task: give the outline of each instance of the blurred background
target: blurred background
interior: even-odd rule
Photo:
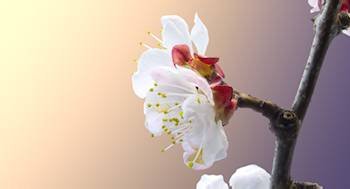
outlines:
[[[291,106],[308,55],[313,35],[310,8],[305,0],[291,1],[283,0],[253,1],[239,0],[167,0],[129,1],[115,0],[101,0],[97,1],[83,0],[15,0],[0,2],[0,189],[114,189],[118,188],[137,189],[192,189],[202,174],[223,174],[227,181],[236,168],[255,162],[267,170],[271,169],[274,144],[273,135],[269,132],[267,119],[249,110],[239,110],[225,129],[229,138],[230,145],[228,158],[215,164],[212,168],[204,171],[192,171],[182,163],[182,151],[180,145],[165,153],[159,151],[167,144],[163,138],[152,139],[144,127],[143,102],[134,95],[131,86],[131,75],[136,69],[135,60],[144,49],[137,44],[141,41],[152,44],[152,40],[147,34],[148,30],[159,35],[161,15],[180,14],[192,27],[194,15],[197,11],[209,29],[210,39],[208,55],[219,56],[227,77],[227,82],[240,90],[275,102],[285,107]],[[300,181],[315,181],[328,188],[343,188],[348,184],[350,164],[349,134],[350,130],[349,102],[350,38],[342,35],[335,39],[329,50],[316,90],[297,144],[292,173],[293,177]]]

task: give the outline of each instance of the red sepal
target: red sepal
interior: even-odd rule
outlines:
[[[219,58],[217,57],[209,57],[197,54],[198,53],[194,53],[195,58],[197,58],[202,62],[208,65],[212,65],[216,64],[219,60]]]
[[[225,106],[229,105],[233,96],[233,88],[231,86],[227,85],[215,85],[217,86],[213,86],[212,88],[214,96],[215,105],[218,106]]]
[[[216,114],[216,118],[222,121],[223,125],[224,125],[228,124],[229,120],[233,114],[237,107],[237,100],[233,98],[233,88],[228,85],[224,84],[222,85],[217,85],[212,87],[214,98]]]
[[[172,50],[172,55],[173,63],[177,65],[182,65],[180,66],[187,64],[192,58],[189,47],[185,44],[181,44],[179,45],[175,45]]]
[[[343,0],[341,6],[340,11],[344,11],[348,12],[350,7],[350,0]]]
[[[225,78],[225,76],[224,72],[219,64],[215,64],[214,67],[215,65],[215,70],[217,74],[223,78]]]

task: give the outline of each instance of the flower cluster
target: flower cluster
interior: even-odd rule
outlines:
[[[236,171],[231,177],[229,181],[230,186],[234,189],[269,189],[270,187],[270,174],[263,169],[256,165],[249,165],[244,167],[243,167],[236,170]],[[196,189],[229,189],[228,185],[225,182],[222,175],[203,175],[200,180],[197,184]]]
[[[163,134],[169,136],[170,144],[161,151],[166,151],[176,144],[181,144],[184,151],[183,158],[187,166],[194,169],[204,169],[210,167],[214,162],[225,158],[227,154],[228,144],[227,138],[223,129],[223,125],[227,124],[235,109],[237,103],[233,96],[233,88],[223,81],[224,74],[221,68],[218,64],[219,58],[215,57],[207,57],[205,54],[209,41],[208,30],[196,13],[194,20],[194,25],[190,33],[187,24],[180,16],[164,16],[161,18],[162,28],[162,40],[151,33],[148,34],[156,39],[159,44],[159,48],[153,48],[148,45],[140,43],[147,48],[138,60],[137,72],[132,75],[132,83],[135,94],[139,97],[145,100],[144,104],[145,126],[153,136],[159,136]]]
[[[312,13],[321,11],[322,8],[325,2],[325,0],[308,0],[309,5],[313,7],[312,8],[310,12]],[[341,0],[341,4],[340,11],[344,13],[346,13],[350,15],[350,0]],[[349,36],[350,36],[350,28],[348,28],[343,30],[343,33]]]

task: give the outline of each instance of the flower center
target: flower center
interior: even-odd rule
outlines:
[[[190,117],[185,119],[184,114],[182,110],[182,102],[189,96],[196,94],[201,95],[204,93],[198,88],[200,87],[194,86],[195,90],[191,90],[183,88],[180,86],[174,86],[169,84],[163,84],[160,86],[155,82],[153,87],[149,89],[150,96],[146,97],[146,101],[149,101],[149,98],[154,100],[151,102],[146,103],[146,108],[152,111],[158,112],[161,120],[162,126],[161,126],[163,133],[169,137],[171,143],[160,151],[164,152],[170,149],[176,144],[182,143],[185,136],[193,129],[192,122],[194,117]],[[170,87],[184,90],[182,92],[178,92],[167,91],[163,90]],[[199,96],[196,99],[196,103],[200,104],[203,103]]]
[[[208,78],[212,75],[214,70],[213,71],[213,66],[211,65],[206,64],[201,61],[198,57],[194,57],[196,58],[193,58],[191,62],[189,63],[192,68],[192,69],[196,70],[199,74],[206,78]]]

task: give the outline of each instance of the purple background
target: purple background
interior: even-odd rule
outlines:
[[[255,162],[267,170],[271,169],[274,146],[274,139],[268,128],[268,121],[253,111],[244,109],[237,111],[225,129],[230,145],[227,159],[218,162],[210,169],[203,171],[192,171],[183,164],[181,147],[177,146],[165,153],[159,151],[170,142],[164,138],[152,139],[144,127],[143,102],[134,95],[131,86],[131,75],[136,69],[135,59],[145,50],[137,44],[142,41],[154,47],[155,43],[146,33],[150,31],[159,36],[161,15],[180,14],[192,27],[194,15],[197,11],[209,30],[210,40],[207,55],[220,57],[220,62],[227,76],[227,82],[241,91],[272,101],[286,108],[291,106],[309,52],[313,35],[310,8],[305,0],[166,0],[101,0],[97,1],[79,0],[19,0],[0,2],[0,132],[0,189],[7,189],[158,189],[193,189],[202,174],[223,174],[227,181],[236,168]],[[296,147],[292,176],[299,181],[315,181],[329,189],[346,188],[350,179],[349,105],[350,38],[340,34],[332,43],[328,53]]]

